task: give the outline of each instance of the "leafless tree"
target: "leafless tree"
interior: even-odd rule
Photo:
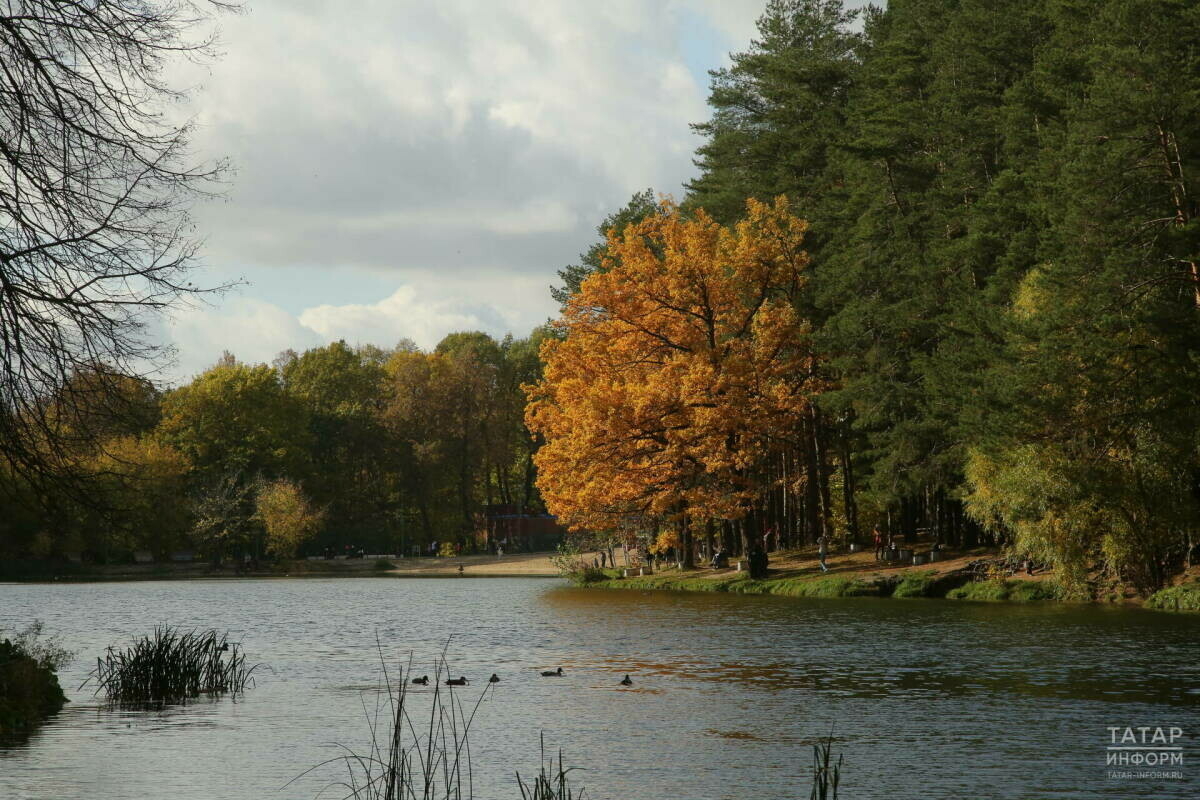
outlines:
[[[189,214],[196,200],[217,190],[226,168],[223,163],[197,164],[188,149],[191,123],[176,121],[172,112],[185,92],[167,85],[165,68],[182,58],[202,63],[214,57],[211,19],[226,3],[195,0],[0,0],[0,464],[29,478],[46,479],[67,464],[74,413],[79,406],[119,405],[121,394],[107,390],[122,376],[151,374],[169,356],[146,328],[155,315],[203,291],[188,280],[199,246]]]

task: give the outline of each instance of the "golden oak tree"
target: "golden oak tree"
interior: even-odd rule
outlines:
[[[603,271],[586,278],[555,324],[560,336],[543,344],[544,376],[528,390],[527,427],[547,440],[537,455],[538,485],[550,510],[573,528],[613,528],[631,514],[673,519],[681,524],[685,560],[690,560],[689,520],[744,516],[762,490],[756,467],[799,425],[807,406],[814,358],[809,345],[809,327],[796,312],[793,300],[804,285],[808,258],[802,246],[807,223],[791,214],[785,197],[768,204],[750,199],[745,218],[730,229],[720,226],[701,210],[689,219],[667,200],[662,211],[622,231],[610,230]]]

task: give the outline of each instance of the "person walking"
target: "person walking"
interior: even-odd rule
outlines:
[[[875,555],[875,560],[878,561],[882,560],[884,551],[884,537],[877,524],[873,530],[873,535]]]
[[[827,546],[827,537],[823,535],[818,538],[818,554],[819,566],[823,572],[828,572],[828,568],[826,564]]]

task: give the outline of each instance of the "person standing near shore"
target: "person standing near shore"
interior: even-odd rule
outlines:
[[[875,554],[875,560],[878,561],[883,558],[884,548],[884,540],[883,535],[879,529],[878,525],[876,525],[873,530],[873,535]]]
[[[828,568],[825,562],[827,551],[827,537],[823,535],[818,538],[818,555],[819,565],[823,573],[824,572],[828,572]]]

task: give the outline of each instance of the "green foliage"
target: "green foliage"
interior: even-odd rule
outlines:
[[[161,437],[186,455],[199,474],[211,478],[232,474],[272,477],[294,474],[304,465],[310,440],[305,409],[285,391],[275,370],[265,365],[252,366],[236,362],[230,358],[205,372],[190,383],[167,394],[163,401],[163,418],[159,430]]]
[[[1146,608],[1175,611],[1200,612],[1200,582],[1193,582],[1162,589],[1150,596],[1146,603]]]
[[[404,341],[392,350],[336,342],[300,353],[286,351],[271,366],[242,364],[229,354],[190,382],[163,395],[146,382],[105,374],[79,374],[56,405],[55,415],[73,449],[58,454],[81,493],[49,493],[0,462],[0,490],[10,502],[0,522],[0,569],[7,573],[56,575],[84,569],[73,562],[128,563],[143,551],[161,563],[182,550],[214,561],[329,551],[411,552],[412,546],[436,540],[473,544],[485,505],[506,504],[522,512],[542,512],[532,456],[540,444],[524,426],[524,384],[536,381],[542,369],[538,350],[548,331],[538,328],[526,339],[495,339],[478,331],[450,334],[429,354]]]
[[[26,731],[43,718],[58,712],[67,701],[55,673],[69,662],[71,654],[61,648],[55,639],[41,640],[42,623],[36,622],[9,638],[0,638],[0,734],[10,734]]]
[[[1078,594],[1092,565],[1148,593],[1180,570],[1197,535],[1200,425],[1200,183],[1200,6],[1183,0],[1016,0],[999,9],[982,1],[908,0],[865,12],[859,30],[837,0],[774,0],[767,5],[753,46],[712,77],[711,119],[696,128],[705,138],[688,201],[732,222],[744,197],[786,193],[812,224],[807,242],[815,269],[812,290],[801,302],[827,355],[832,389],[817,400],[822,409],[845,419],[863,504],[907,528],[944,526],[944,508],[956,510],[961,499],[984,533],[1056,566],[1069,590]]]
[[[558,303],[564,304],[571,295],[578,293],[583,280],[589,275],[606,269],[605,263],[607,239],[611,231],[619,235],[630,225],[639,223],[648,216],[661,212],[663,207],[655,196],[653,190],[649,188],[641,192],[635,193],[624,207],[606,217],[596,230],[601,239],[580,256],[580,264],[567,266],[557,272],[564,284],[560,287],[551,287],[551,294]],[[741,201],[744,207],[744,196]]]

